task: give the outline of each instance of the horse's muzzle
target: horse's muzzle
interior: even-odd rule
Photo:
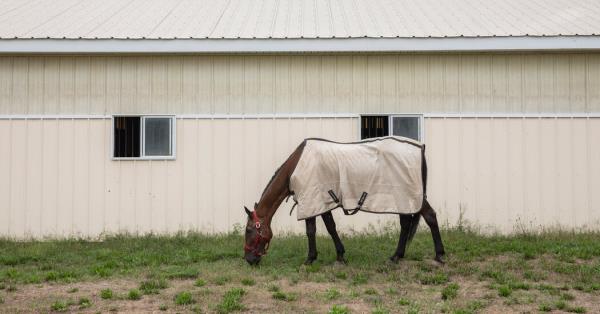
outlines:
[[[260,263],[261,257],[256,255],[255,255],[251,253],[246,253],[244,257],[247,262],[251,265],[258,265],[259,261]]]

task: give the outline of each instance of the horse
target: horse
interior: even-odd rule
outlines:
[[[244,258],[251,265],[257,265],[266,253],[273,235],[271,228],[271,222],[275,213],[283,201],[294,194],[290,187],[290,180],[302,156],[308,141],[313,140],[325,141],[340,144],[359,144],[365,142],[341,143],[315,138],[308,138],[301,142],[281,166],[277,169],[261,195],[260,200],[254,204],[254,210],[250,211],[245,205],[244,209],[248,218],[245,231]],[[434,260],[441,264],[445,263],[442,258],[445,253],[439,229],[435,211],[427,200],[426,195],[426,188],[427,168],[424,151],[424,144],[422,148],[421,174],[423,187],[422,191],[423,197],[420,209],[414,214],[399,214],[401,229],[397,246],[393,255],[389,258],[391,262],[397,263],[404,257],[407,244],[415,235],[421,216],[430,228],[434,244],[435,256]],[[337,231],[336,224],[330,209],[320,215],[333,242],[337,253],[336,261],[344,264],[348,261],[344,258],[345,250]],[[308,256],[303,264],[310,265],[317,259],[316,236],[316,216],[305,218],[306,232],[308,240]]]

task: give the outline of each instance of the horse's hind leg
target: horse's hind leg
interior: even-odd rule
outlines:
[[[306,232],[308,239],[308,256],[305,262],[306,265],[310,265],[317,259],[316,236],[316,217],[306,218]]]
[[[408,241],[409,234],[411,225],[413,219],[413,215],[400,215],[400,220],[401,230],[399,240],[396,251],[392,257],[390,257],[390,260],[395,263],[399,261],[400,259],[404,257],[406,245]]]
[[[434,243],[436,256],[434,259],[440,263],[444,263],[442,257],[445,253],[444,248],[441,237],[435,212],[429,203],[425,200],[422,208],[420,212],[429,227],[431,231]]]
[[[328,212],[321,215],[326,227],[328,232],[332,238],[335,245],[337,256],[337,261],[344,263],[348,262],[344,259],[345,249],[340,239],[336,229],[336,225],[333,217],[331,212]]]

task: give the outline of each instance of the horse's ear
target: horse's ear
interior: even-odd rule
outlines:
[[[252,214],[250,210],[245,206],[244,205],[244,209],[248,216],[251,216]]]
[[[258,203],[255,202],[254,205],[254,209],[256,210],[258,206]]]

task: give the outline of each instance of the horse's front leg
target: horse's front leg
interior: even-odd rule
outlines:
[[[336,249],[337,256],[336,261],[346,264],[348,260],[344,259],[345,249],[337,232],[335,222],[331,212],[328,212],[321,215],[324,222],[328,232],[332,238]]]
[[[400,215],[400,220],[401,230],[398,244],[396,250],[394,254],[390,259],[392,262],[397,263],[400,259],[404,257],[406,246],[408,239],[413,218],[411,215]]]
[[[317,259],[316,236],[316,217],[312,217],[305,220],[306,222],[306,232],[308,239],[308,256],[304,264],[309,265],[313,263]]]

